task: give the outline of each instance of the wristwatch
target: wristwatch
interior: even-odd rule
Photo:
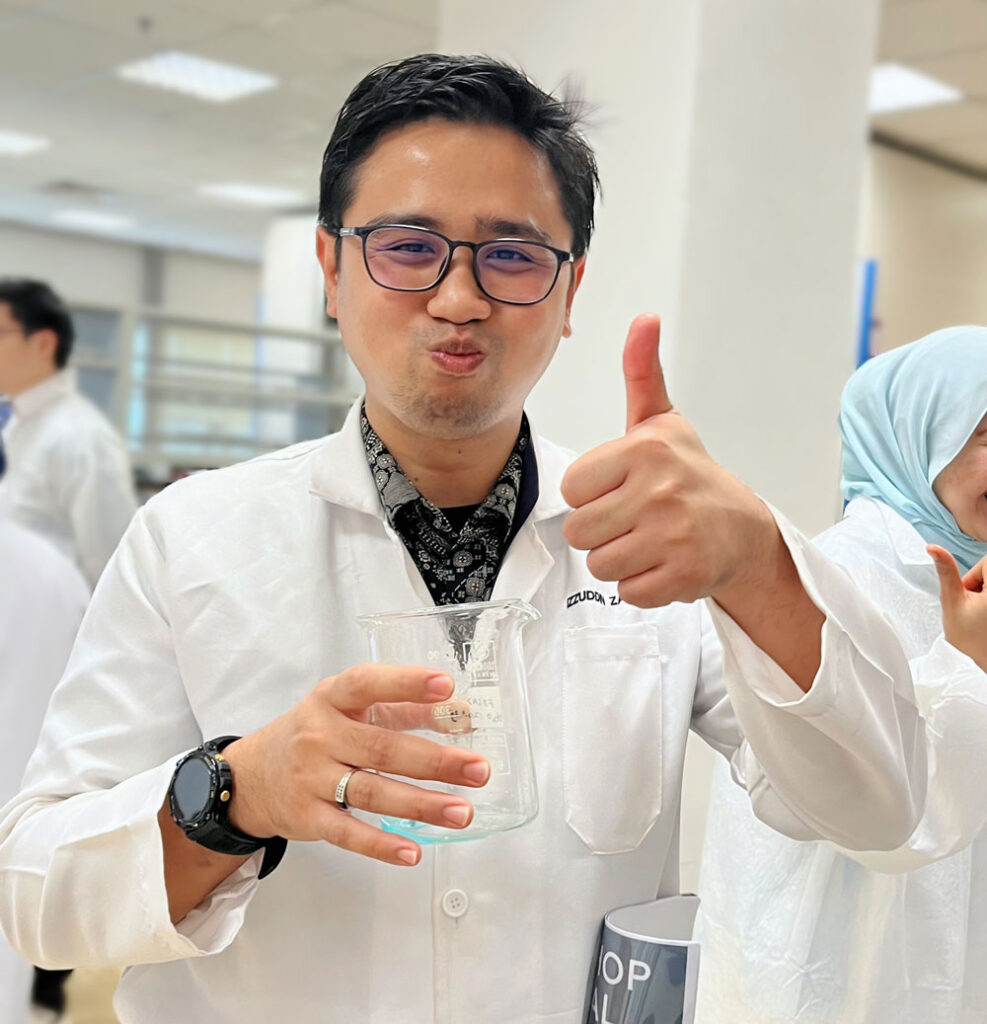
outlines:
[[[169,807],[173,819],[189,839],[213,851],[233,855],[248,855],[263,849],[266,854],[258,877],[263,878],[275,868],[283,856],[287,843],[282,837],[261,838],[250,835],[236,828],[227,818],[233,791],[232,768],[222,755],[224,748],[241,737],[223,736],[206,742],[180,759],[177,763],[168,792]]]

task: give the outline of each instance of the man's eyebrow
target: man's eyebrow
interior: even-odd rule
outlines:
[[[508,237],[530,239],[551,245],[551,239],[546,233],[530,222],[517,221],[501,218],[482,218],[477,220],[477,227],[484,232],[489,232],[494,237]]]
[[[394,224],[414,226],[436,231],[439,231],[439,222],[434,218],[418,213],[394,211],[389,211],[367,220],[363,226],[372,227],[388,224]]]
[[[476,218],[477,235],[491,238],[518,238],[529,239],[547,244],[552,244],[550,236],[532,223],[496,217]],[[435,218],[421,213],[404,211],[386,211],[366,221],[363,226],[374,227],[389,224],[401,224],[418,227],[443,233],[441,223]]]

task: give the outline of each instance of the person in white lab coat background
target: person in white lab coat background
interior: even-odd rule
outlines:
[[[61,299],[44,282],[19,278],[0,278],[0,392],[9,398],[13,413],[2,432],[5,470],[0,477],[0,518],[8,518],[43,536],[77,565],[92,589],[137,508],[126,447],[104,415],[78,391],[74,371],[67,366],[75,337],[70,315]]]
[[[871,359],[851,377],[842,398],[843,492],[849,501],[844,518],[817,541],[884,610],[910,655],[918,694],[928,718],[931,747],[928,803],[918,829],[901,849],[882,855],[846,855],[827,843],[794,843],[760,825],[731,791],[736,788],[717,765],[710,803],[700,889],[703,900],[697,931],[703,947],[698,1021],[712,1024],[985,1024],[987,1009],[987,837],[976,838],[987,818],[987,598],[982,584],[987,553],[987,328],[951,327]],[[923,866],[909,874],[881,874]],[[953,557],[966,574],[962,583]]]
[[[832,838],[855,848],[892,849],[908,838],[924,807],[925,739],[904,655],[893,632],[844,574],[711,458],[668,399],[658,358],[658,318],[637,317],[624,344],[628,431],[577,460],[533,431],[522,408],[569,326],[593,225],[597,172],[574,109],[497,60],[427,54],[383,66],[362,79],[344,104],[324,157],[317,248],[331,312],[367,387],[337,434],[172,485],[140,510],[101,580],[20,795],[0,821],[0,914],[24,951],[52,967],[128,963],[114,1006],[124,1024],[317,1021],[577,1024],[603,913],[678,891],[678,818],[685,743],[690,726],[733,761],[761,816],[791,835]],[[438,668],[371,664],[357,615],[507,596],[529,601],[542,617],[525,628],[525,652],[540,813],[528,826],[482,841],[423,846],[377,827],[380,813],[460,830],[474,813],[470,800],[414,780],[484,786],[492,767],[481,753],[387,730],[367,714],[376,703],[433,705],[450,697],[452,681]]]
[[[0,520],[0,807],[15,795],[36,740],[52,692],[63,671],[89,598],[88,588],[77,568],[43,539],[14,524]],[[0,937],[0,1020],[5,1024],[22,1024],[27,1020],[32,976],[31,965],[15,954]]]

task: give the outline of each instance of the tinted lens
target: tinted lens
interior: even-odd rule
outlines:
[[[494,298],[509,302],[527,303],[540,301],[549,293],[557,275],[559,263],[558,258],[550,249],[536,243],[496,241],[482,247],[477,254],[477,264],[479,279],[485,291]]]
[[[365,248],[367,265],[371,276],[376,282],[384,287],[413,290],[430,288],[438,279],[448,255],[448,246],[441,237],[423,229],[386,227],[372,231],[367,235]]]

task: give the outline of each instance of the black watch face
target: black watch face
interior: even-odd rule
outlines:
[[[212,785],[211,772],[206,763],[198,757],[191,757],[183,763],[175,777],[172,791],[176,809],[180,818],[188,822],[194,821],[208,807]]]

